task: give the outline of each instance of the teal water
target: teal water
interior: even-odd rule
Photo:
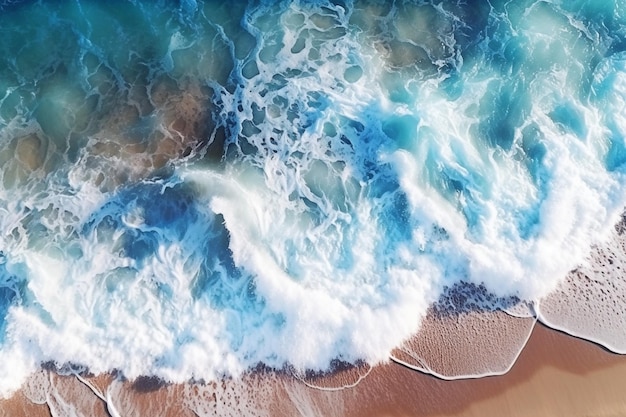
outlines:
[[[551,293],[570,270],[583,262],[592,244],[606,237],[626,204],[626,113],[626,6],[622,1],[321,2],[164,2],[83,0],[0,2],[0,392],[11,392],[42,362],[83,367],[95,373],[119,370],[126,376],[153,375],[175,382],[237,374],[258,364],[299,369],[326,369],[333,360],[379,362],[417,329],[428,308],[449,288],[464,282],[491,292],[491,308],[505,308],[521,300],[534,301]]]

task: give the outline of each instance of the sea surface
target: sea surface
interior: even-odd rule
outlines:
[[[626,282],[619,272],[625,258],[621,215],[626,204],[626,4],[623,0],[313,1],[4,1],[0,1],[0,395],[9,395],[43,364],[62,373],[117,373],[130,380],[144,375],[172,382],[201,381],[239,375],[259,365],[302,372],[327,370],[337,363],[375,364],[389,360],[393,350],[417,332],[428,313],[461,314],[475,309],[533,319],[600,343],[615,352],[626,353]],[[571,315],[568,305],[586,306],[587,314]]]

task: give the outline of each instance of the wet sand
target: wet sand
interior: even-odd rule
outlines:
[[[547,328],[538,324],[513,368],[505,375],[469,380],[445,381],[403,369],[381,368],[381,373],[373,371],[371,377],[378,380],[379,387],[391,383],[390,377],[404,381],[397,384],[390,398],[372,392],[372,406],[370,410],[355,411],[352,416],[469,416],[626,416],[626,357],[611,353],[596,345]]]
[[[46,404],[34,404],[24,396],[25,389],[15,394],[11,399],[0,401],[0,416],[38,416],[65,415],[72,408],[78,415],[99,416],[114,415],[113,410],[123,416],[163,416],[230,415],[386,417],[425,416],[435,417],[452,416],[626,416],[626,357],[611,353],[596,345],[547,328],[538,324],[524,350],[510,372],[505,375],[466,380],[446,381],[408,369],[395,363],[377,366],[355,387],[338,391],[319,391],[288,375],[263,371],[245,377],[243,382],[232,381],[203,385],[163,385],[153,380],[119,383],[110,377],[86,378],[92,388],[75,378],[43,373],[43,380],[51,382]],[[107,411],[107,388],[112,408]],[[104,400],[94,395],[93,388],[102,394]]]

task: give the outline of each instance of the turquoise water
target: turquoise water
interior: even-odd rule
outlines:
[[[174,382],[238,374],[260,362],[277,368],[326,369],[332,360],[375,362],[387,360],[391,350],[416,331],[427,310],[447,288],[463,282],[487,288],[497,309],[520,300],[534,301],[552,292],[567,273],[583,261],[593,243],[606,237],[626,204],[626,113],[626,5],[619,1],[393,2],[163,2],[82,0],[78,1],[2,2],[0,8],[0,329],[0,391],[9,392],[42,362],[71,363],[97,373],[117,369],[129,378],[152,374]]]

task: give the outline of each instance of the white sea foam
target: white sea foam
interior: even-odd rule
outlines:
[[[456,4],[408,4],[397,5],[309,3],[255,4],[230,9],[208,2],[186,2],[166,17],[157,6],[129,4],[138,28],[128,26],[119,10],[85,0],[79,8],[48,5],[50,13],[33,14],[22,30],[39,38],[52,31],[62,46],[45,55],[34,43],[23,46],[33,60],[6,58],[6,93],[0,99],[0,313],[0,393],[9,393],[43,362],[84,367],[96,373],[119,370],[128,378],[151,374],[173,382],[236,375],[260,362],[279,368],[286,364],[298,371],[326,369],[333,360],[380,362],[417,331],[429,307],[448,289],[464,281],[492,295],[481,302],[519,316],[533,316],[532,302],[554,292],[567,272],[583,262],[593,243],[606,239],[625,205],[626,63],[618,42],[623,15],[599,15],[546,2],[530,3],[525,10],[477,8]],[[510,347],[497,366],[476,361],[476,375],[503,370],[517,351]],[[121,37],[114,45],[94,16],[105,16]],[[0,49],[0,56],[15,56],[20,39],[9,38]],[[614,348],[618,345],[594,334],[593,338]]]

